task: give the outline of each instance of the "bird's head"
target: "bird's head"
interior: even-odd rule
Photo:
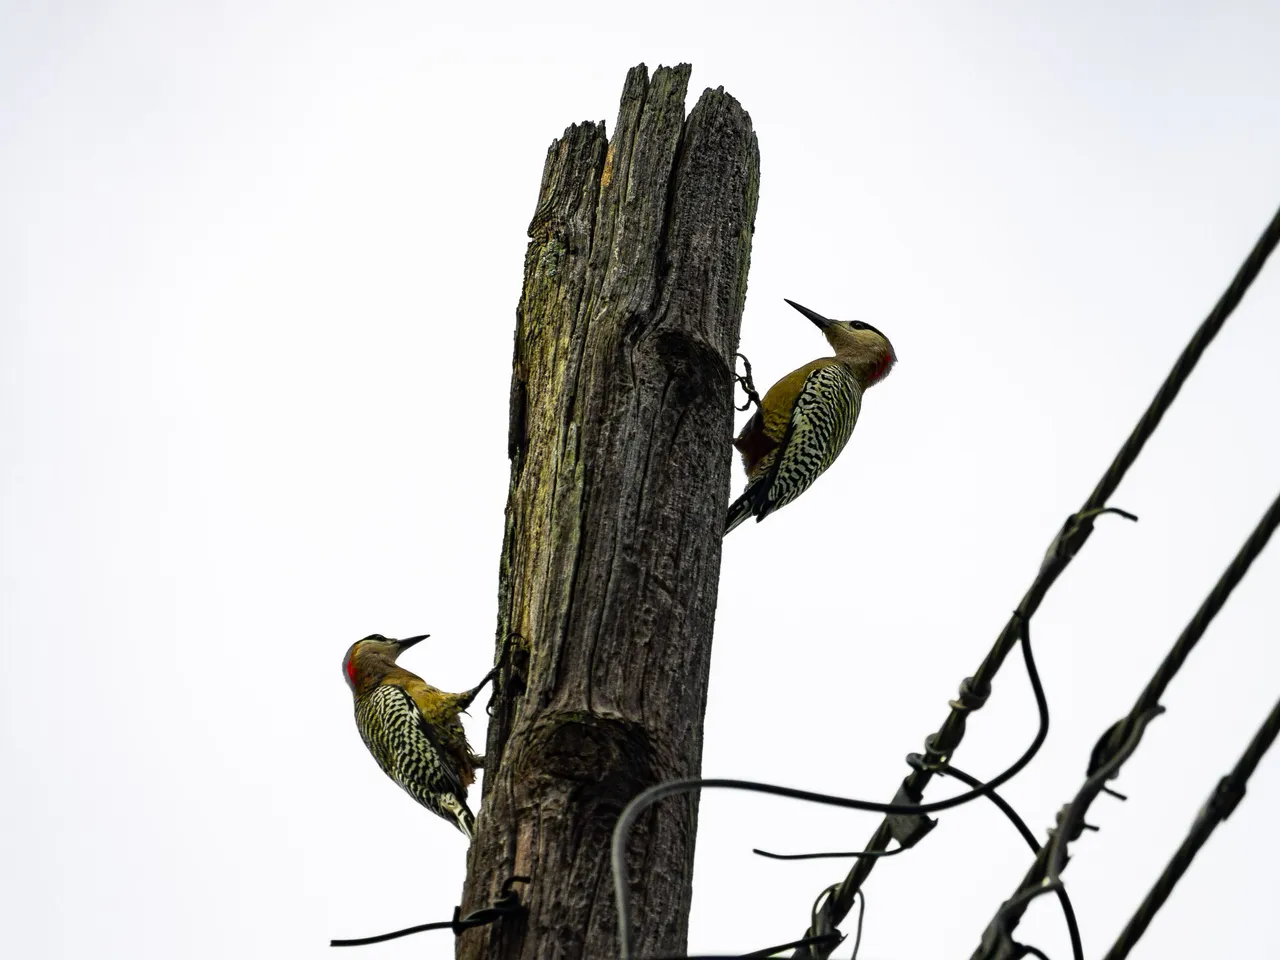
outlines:
[[[847,364],[864,388],[873,385],[886,377],[897,360],[892,344],[884,334],[873,326],[861,321],[840,321],[827,318],[818,313],[790,300],[785,301],[813,322],[822,332],[835,351],[837,356]]]
[[[343,673],[348,684],[354,692],[367,683],[379,680],[395,666],[396,660],[400,653],[430,636],[422,635],[399,640],[391,639],[375,633],[355,643],[348,649],[343,661]]]

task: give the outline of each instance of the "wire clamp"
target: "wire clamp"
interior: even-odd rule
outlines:
[[[522,913],[525,909],[518,894],[512,888],[515,883],[528,883],[532,879],[527,876],[511,876],[504,881],[498,898],[488,907],[473,912],[464,918],[460,916],[460,907],[455,907],[452,928],[455,937],[471,927],[491,924],[505,916]]]
[[[1227,819],[1244,797],[1246,792],[1244,785],[1234,783],[1231,776],[1224,776],[1219,782],[1206,806],[1205,813],[1219,821]]]
[[[1069,560],[1073,558],[1092,531],[1094,518],[1106,514],[1114,514],[1134,522],[1138,522],[1138,517],[1130,512],[1114,507],[1100,507],[1078,512],[1069,516],[1047,550],[1042,564],[1042,568],[1059,559]]]
[[[913,847],[937,825],[937,820],[921,814],[888,814],[886,817],[892,838],[903,848]],[[919,805],[922,799],[922,792],[909,787],[909,778],[902,782],[892,801],[893,805]]]
[[[964,712],[971,712],[981,709],[985,704],[991,692],[991,685],[987,684],[980,688],[975,688],[975,677],[966,677],[960,685],[958,697],[948,702],[953,711]]]

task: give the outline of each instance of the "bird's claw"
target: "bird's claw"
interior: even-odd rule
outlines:
[[[492,718],[494,712],[494,707],[498,699],[497,678],[502,667],[506,666],[515,639],[524,639],[520,634],[513,632],[508,632],[504,638],[495,664],[486,680],[495,679],[494,695],[490,699],[486,706],[486,714]]]
[[[751,366],[749,361],[742,353],[735,353],[735,358],[739,358],[743,361],[744,373],[740,375],[736,372],[736,364],[733,376],[736,383],[742,387],[748,398],[741,407],[735,404],[735,409],[739,411],[747,411],[753,403],[759,409],[761,405],[761,399],[754,385]]]

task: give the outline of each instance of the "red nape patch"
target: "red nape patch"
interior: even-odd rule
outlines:
[[[874,371],[870,380],[872,384],[876,383],[883,379],[889,372],[896,360],[896,356],[891,353],[882,357]]]
[[[349,677],[352,684],[356,684],[356,669],[354,661],[354,656],[348,659],[346,666],[346,672]]]

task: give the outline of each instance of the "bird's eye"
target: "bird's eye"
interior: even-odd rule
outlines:
[[[852,330],[862,330],[867,329],[867,324],[860,321],[850,321],[849,325]]]

